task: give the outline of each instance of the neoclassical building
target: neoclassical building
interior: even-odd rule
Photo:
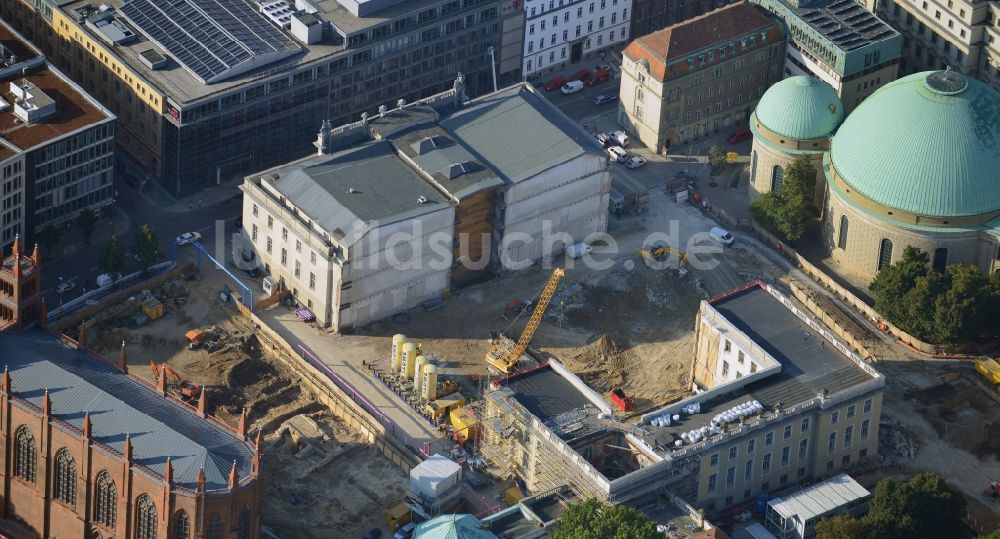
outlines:
[[[863,102],[837,128],[839,112],[830,110],[840,103],[820,96],[822,83],[812,84],[812,91],[791,91],[790,86],[807,83],[793,78],[773,86],[762,99],[750,123],[754,133],[751,197],[769,190],[781,181],[783,169],[798,153],[807,152],[819,166],[817,199],[822,202],[822,236],[825,247],[841,273],[869,282],[879,270],[897,260],[908,245],[930,253],[933,266],[941,271],[949,263],[971,264],[988,273],[1000,267],[1000,95],[985,84],[953,71],[931,71],[913,74],[884,86]],[[803,127],[795,132],[789,124]],[[773,91],[775,106],[770,106]]]

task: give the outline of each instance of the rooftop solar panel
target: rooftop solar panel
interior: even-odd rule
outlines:
[[[157,43],[187,69],[204,83],[216,82],[242,71],[289,55],[300,50],[299,46],[242,0],[132,0],[121,7],[120,12],[151,40]]]

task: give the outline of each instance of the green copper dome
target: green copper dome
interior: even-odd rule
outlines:
[[[831,141],[830,159],[838,174],[861,195],[884,206],[919,215],[938,217],[976,216],[1000,210],[1000,94],[985,84],[955,72],[939,71],[917,73],[887,84],[865,100],[845,121]]]
[[[814,139],[828,136],[834,132],[844,119],[843,105],[835,90],[826,82],[806,76],[795,76],[781,81],[771,86],[761,98],[755,110],[757,121],[774,133],[793,139],[802,140]]]

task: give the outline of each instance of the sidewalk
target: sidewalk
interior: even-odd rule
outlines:
[[[211,206],[225,201],[235,196],[240,196],[239,186],[241,182],[227,182],[181,199],[176,199],[157,181],[152,179],[146,180],[147,172],[133,162],[126,155],[122,154],[117,157],[116,168],[116,180],[120,188],[135,189],[142,198],[151,205],[162,210],[175,213],[181,213],[196,208]],[[123,178],[123,174],[129,174],[140,181],[141,188],[125,187]]]
[[[74,254],[80,250],[105,245],[112,237],[116,237],[125,245],[131,244],[131,237],[127,236],[131,228],[131,221],[127,214],[114,203],[103,210],[105,216],[99,219],[94,228],[89,244],[85,244],[82,232],[77,219],[70,221],[72,227],[68,230],[65,229],[65,224],[60,226],[59,242],[46,254],[42,246],[43,269],[48,265],[67,255]],[[26,246],[22,245],[22,249],[28,249],[29,253],[33,246]],[[106,214],[113,211],[113,217],[109,219]]]

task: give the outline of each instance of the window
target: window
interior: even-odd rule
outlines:
[[[272,240],[270,236],[267,237],[266,245],[266,249],[267,253],[271,253],[272,251]]]
[[[932,265],[933,269],[941,273],[944,273],[946,269],[948,254],[948,248],[937,248],[935,250]]]
[[[846,466],[850,464],[851,457],[850,454],[849,454],[842,456],[842,466]]]
[[[295,245],[295,251],[298,253],[302,252],[301,251],[301,241],[297,239],[296,238]]]
[[[752,454],[755,450],[755,445],[756,439],[752,439],[747,442],[747,454]]]
[[[780,189],[783,178],[783,168],[779,165],[774,165],[772,171],[772,186],[771,190],[776,194],[780,193]]]
[[[256,224],[252,224],[252,241],[256,241],[257,239],[258,232],[258,228]]]
[[[766,475],[766,474],[770,473],[771,469],[772,453],[768,453],[763,456],[762,463],[762,475]]]
[[[750,459],[745,462],[744,478],[744,482],[749,482],[753,480],[754,464],[754,459]]]
[[[294,277],[299,279],[301,271],[301,267],[300,263],[297,259],[294,264]]]
[[[727,488],[732,488],[735,484],[735,477],[736,467],[732,466],[727,469],[727,477],[726,484]]]
[[[738,448],[735,446],[731,447],[730,446],[728,457],[729,460],[734,460],[737,458],[737,454]]]
[[[309,289],[311,290],[315,290],[315,274],[311,272],[310,271],[309,278]]]
[[[870,420],[867,419],[862,422],[860,435],[862,440],[867,440],[869,436],[870,424]]]
[[[861,449],[858,456],[859,460],[864,460],[867,456],[867,449]]]
[[[114,529],[116,521],[117,501],[117,492],[114,482],[111,477],[106,471],[101,471],[98,476],[96,486],[96,495],[94,519],[98,523],[108,528]]]
[[[831,425],[836,425],[839,421],[839,411],[834,411],[831,415]]]
[[[856,405],[851,404],[853,405],[848,406],[847,411],[847,418],[851,418],[855,417],[856,413]]]
[[[34,483],[36,479],[37,457],[36,444],[32,434],[27,426],[21,426],[16,432],[15,438],[16,442],[15,449],[15,476],[29,482]]]
[[[751,362],[750,367],[750,373],[756,373],[758,368],[755,362]],[[718,120],[716,120],[716,123],[718,123]]]
[[[722,371],[722,376],[724,377],[728,375],[729,370],[729,366],[728,361],[723,360]]]
[[[853,426],[846,426],[844,432],[844,439],[843,444],[845,448],[850,446],[852,442],[853,434]]]
[[[312,265],[315,265],[317,261],[316,253],[314,252],[310,252],[310,261]]]
[[[252,209],[252,214],[254,217],[258,216],[258,208],[257,204],[253,204]]]
[[[863,412],[866,413],[870,413],[872,410],[872,400],[871,398],[864,400],[863,408]]]
[[[155,505],[149,495],[143,495],[138,498],[136,505],[136,516],[137,522],[136,539],[155,539],[157,536],[157,514]]]
[[[783,448],[782,447],[780,465],[783,467],[788,466],[790,461],[790,448],[791,447],[787,446]]]
[[[877,265],[877,270],[881,270],[891,264],[893,245],[892,241],[886,238],[881,240]]]
[[[783,439],[789,439],[791,438],[792,430],[791,425],[787,425],[784,427],[783,434]]]
[[[57,452],[56,458],[55,481],[55,498],[73,506],[75,505],[76,497],[76,468],[75,461],[68,449],[64,448]]]
[[[287,250],[283,248],[281,250],[281,264],[283,265],[287,265]]]
[[[801,432],[805,433],[809,431],[810,425],[810,419],[811,418],[807,417],[802,419],[801,426]]]
[[[190,531],[190,522],[187,513],[182,510],[176,514],[175,519],[174,539],[189,539]]]
[[[206,539],[223,539],[223,521],[222,516],[218,513],[213,513],[208,519],[206,527]]]
[[[726,352],[730,352],[731,350],[731,342],[728,340],[726,340],[724,346],[724,351]]]
[[[836,438],[837,432],[831,432],[829,436],[828,443],[828,454],[834,452],[836,445]]]
[[[283,227],[282,228],[282,239],[283,241],[287,241],[288,239],[288,233],[287,228]]]
[[[710,456],[710,461],[709,466],[714,467],[718,465],[719,458],[719,454],[715,453]]]
[[[738,363],[743,364],[745,359],[745,356],[743,351],[739,351],[738,354]]]
[[[250,518],[248,508],[245,506],[240,509],[237,521],[237,530],[236,539],[249,539],[250,535]]]
[[[708,485],[707,490],[711,493],[716,491],[717,476],[718,475],[714,473],[709,476],[708,481]]]
[[[268,216],[267,221],[267,225],[269,229],[273,229],[273,218],[272,216]]]
[[[769,447],[773,444],[774,434],[773,432],[769,432],[765,434],[765,447]]]
[[[751,167],[751,171],[750,183],[753,184],[755,183],[755,178],[757,166],[757,152],[754,150],[752,154]],[[720,92],[721,94],[721,89]]]
[[[840,227],[838,239],[838,248],[842,249],[846,249],[848,237],[849,225],[849,221],[847,215],[842,215],[840,222]]]
[[[800,460],[806,457],[806,455],[808,448],[808,439],[802,439],[799,444],[799,458]]]

